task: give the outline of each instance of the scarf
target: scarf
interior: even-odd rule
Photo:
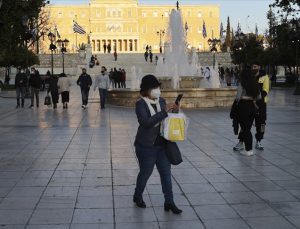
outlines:
[[[159,101],[159,99],[157,99],[153,100],[146,97],[142,97],[142,98],[146,103],[148,107],[148,108],[150,111],[151,116],[155,115],[156,113],[156,112],[152,105],[156,105],[157,111],[158,112],[162,111],[161,110],[161,107]],[[159,123],[155,125],[155,127],[159,126]]]

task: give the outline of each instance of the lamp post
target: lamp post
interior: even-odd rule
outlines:
[[[162,30],[157,31],[157,35],[159,36],[160,40],[159,44],[160,48],[160,53],[162,53],[162,38],[165,34],[165,30],[164,29],[160,29]]]
[[[215,54],[217,51],[217,45],[218,45],[222,42],[218,39],[214,38],[213,39],[209,39],[208,42],[208,43],[211,48],[210,50],[213,54],[213,69],[215,68],[216,58]]]
[[[62,64],[63,68],[63,73],[65,73],[65,66],[64,62],[65,64],[65,58],[64,60],[65,54],[67,51],[66,47],[68,46],[69,42],[70,41],[66,39],[62,40],[60,39],[58,40],[57,41],[58,45],[60,48],[61,54],[62,52],[63,66]]]
[[[53,61],[54,63],[53,56],[53,52],[58,48],[53,44],[53,40],[54,42],[56,37],[52,32],[49,32],[48,36],[48,40],[49,39],[51,43],[50,44],[49,49],[51,52],[51,75],[53,78]]]

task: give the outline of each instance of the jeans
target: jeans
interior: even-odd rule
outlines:
[[[136,153],[139,163],[140,170],[137,178],[135,191],[134,196],[136,198],[141,199],[148,180],[152,174],[155,164],[157,168],[160,175],[161,182],[163,194],[165,199],[165,203],[174,203],[173,196],[172,188],[171,173],[171,167],[170,163],[167,158],[164,151],[165,151],[164,147],[160,146],[145,147],[136,145],[135,150],[136,148]]]
[[[16,90],[17,101],[17,105],[20,105],[20,97],[22,101],[22,106],[24,106],[25,97],[26,93],[26,87],[17,87]]]
[[[36,88],[31,87],[31,106],[34,106],[34,96],[36,99],[36,106],[39,107],[39,92],[40,90]]]
[[[257,141],[261,141],[264,137],[265,128],[267,116],[267,107],[266,103],[262,102],[261,102],[257,104],[259,107],[259,114],[255,116],[256,136],[255,134],[255,136]]]
[[[105,104],[107,93],[107,89],[99,89],[100,100],[101,108],[105,108]]]
[[[89,92],[90,89],[88,87],[87,89],[81,88],[82,100],[82,105],[86,105],[85,106],[88,104]]]
[[[251,128],[253,124],[255,116],[255,108],[252,100],[242,100],[239,102],[238,109],[238,120],[241,127],[241,131],[239,135],[239,140],[245,143],[245,147],[246,151],[252,150],[253,144],[253,137],[251,132]]]

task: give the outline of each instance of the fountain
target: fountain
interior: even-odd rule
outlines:
[[[220,81],[217,67],[210,66],[210,77],[205,78],[202,73],[198,55],[195,49],[193,48],[190,59],[187,50],[185,30],[182,19],[182,15],[178,1],[177,4],[177,10],[173,9],[170,15],[169,27],[167,33],[167,41],[165,46],[164,55],[160,55],[158,59],[154,75],[156,75],[162,84],[162,95],[170,102],[174,102],[177,95],[182,93],[184,94],[184,98],[181,103],[182,107],[192,108],[209,107],[226,107],[231,105],[236,93],[236,89],[230,88],[220,88]],[[141,78],[143,75],[142,69],[138,67],[138,72],[134,66],[132,68],[132,86],[131,90],[118,89],[110,91],[108,99],[111,104],[127,106],[134,106],[137,99],[140,96],[139,91],[139,86]]]

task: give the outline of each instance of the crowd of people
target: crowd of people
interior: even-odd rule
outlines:
[[[223,85],[231,86],[235,85],[236,86],[238,82],[239,76],[239,71],[238,67],[233,68],[232,66],[231,68],[227,67],[225,68],[221,66],[220,68],[219,66],[219,75],[222,86]]]

